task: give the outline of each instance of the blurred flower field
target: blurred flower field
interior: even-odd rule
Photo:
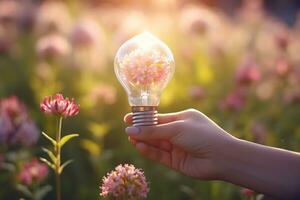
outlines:
[[[39,105],[43,98],[58,93],[75,98],[80,105],[80,114],[64,123],[62,131],[81,135],[63,149],[64,160],[72,158],[74,162],[62,175],[62,183],[63,199],[77,200],[88,199],[99,199],[101,178],[121,163],[131,163],[145,172],[150,190],[148,199],[178,200],[247,199],[239,187],[220,182],[203,182],[191,179],[145,159],[137,153],[128,141],[124,129],[123,117],[130,109],[125,92],[115,77],[113,66],[113,60],[117,50],[124,41],[146,30],[157,36],[169,46],[175,56],[176,68],[174,77],[163,93],[159,109],[160,113],[177,111],[193,107],[206,114],[232,134],[243,139],[296,151],[300,151],[300,16],[293,26],[289,26],[279,19],[268,14],[263,7],[263,1],[258,0],[244,1],[232,16],[228,16],[217,7],[210,7],[200,4],[193,4],[170,0],[161,1],[157,0],[137,6],[131,4],[103,3],[96,1],[61,1],[1,0],[0,5],[0,182],[0,199],[7,200],[22,199],[40,199],[49,200],[55,198],[54,183],[54,174],[38,158],[44,154],[41,150],[41,146],[49,146],[48,141],[41,137],[41,130],[45,130],[51,137],[55,135],[54,118],[50,116],[45,116],[40,112]]]

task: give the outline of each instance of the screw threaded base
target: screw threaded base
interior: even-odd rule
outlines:
[[[133,126],[152,126],[158,124],[158,119],[157,114],[158,116],[157,107],[155,106],[134,106],[132,107],[133,119]]]

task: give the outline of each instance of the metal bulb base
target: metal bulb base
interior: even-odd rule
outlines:
[[[157,125],[158,123],[158,117],[157,106],[134,106],[132,107],[133,119],[133,126],[150,126]]]

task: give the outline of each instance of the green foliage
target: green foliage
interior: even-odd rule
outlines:
[[[51,169],[55,170],[56,166],[55,168],[55,164],[52,163],[46,159],[41,157],[40,160],[48,165]]]
[[[29,190],[28,187],[20,184],[18,184],[16,189],[22,193],[24,196],[25,194],[26,199],[29,198],[27,199],[36,200],[43,200],[47,193],[49,193],[52,189],[52,187],[48,185],[46,186],[41,187],[40,189],[35,192],[34,193]]]
[[[54,147],[56,147],[57,143],[56,141],[49,136],[44,132],[42,132],[42,135],[51,142]]]
[[[60,166],[59,170],[59,174],[61,174],[66,166],[67,166],[73,162],[73,160],[69,160],[67,161]]]
[[[57,142],[44,132],[42,132],[42,134],[46,139],[50,141],[53,146],[53,148],[54,152],[46,148],[42,148],[43,151],[49,156],[50,160],[49,160],[45,158],[40,158],[41,161],[45,163],[52,169],[55,171],[59,170],[58,171],[57,173],[61,174],[66,166],[73,162],[73,160],[69,160],[64,163],[65,164],[60,165],[58,161],[58,155],[59,157],[62,156],[57,154],[57,150],[58,148],[60,149],[69,141],[74,138],[80,136],[77,134],[70,134],[63,137]]]
[[[70,140],[71,139],[75,137],[78,137],[80,135],[76,134],[69,134],[71,135],[67,135],[62,138],[58,144],[59,147],[62,148],[64,144]]]

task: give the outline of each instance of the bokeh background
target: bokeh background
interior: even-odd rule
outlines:
[[[150,1],[132,0],[68,0],[62,1],[14,0],[1,0],[0,5],[0,117],[0,199],[11,200],[29,196],[28,191],[38,191],[42,194],[35,199],[54,199],[54,190],[49,191],[48,185],[54,185],[53,173],[38,164],[36,168],[40,170],[34,181],[24,181],[22,173],[39,162],[35,159],[42,155],[41,146],[49,146],[48,142],[39,136],[42,130],[53,136],[55,129],[54,119],[39,112],[39,104],[43,97],[60,92],[69,97],[74,97],[81,107],[79,116],[64,121],[63,133],[79,133],[80,137],[67,144],[63,152],[63,160],[74,159],[74,163],[67,168],[62,176],[63,199],[77,200],[88,199],[99,199],[99,187],[102,176],[121,163],[131,163],[144,170],[151,189],[148,199],[179,200],[204,200],[217,199],[228,200],[248,199],[238,186],[216,181],[208,182],[197,181],[177,173],[141,157],[129,143],[124,132],[123,116],[130,110],[127,100],[127,96],[115,77],[113,66],[113,60],[117,49],[123,42],[142,31],[147,30],[163,40],[173,51],[176,62],[176,71],[174,77],[162,95],[159,109],[161,113],[178,111],[189,108],[196,108],[209,116],[229,132],[237,137],[263,144],[300,151],[300,28],[299,1],[268,0],[218,0],[193,1],[185,0],[154,0]]]

